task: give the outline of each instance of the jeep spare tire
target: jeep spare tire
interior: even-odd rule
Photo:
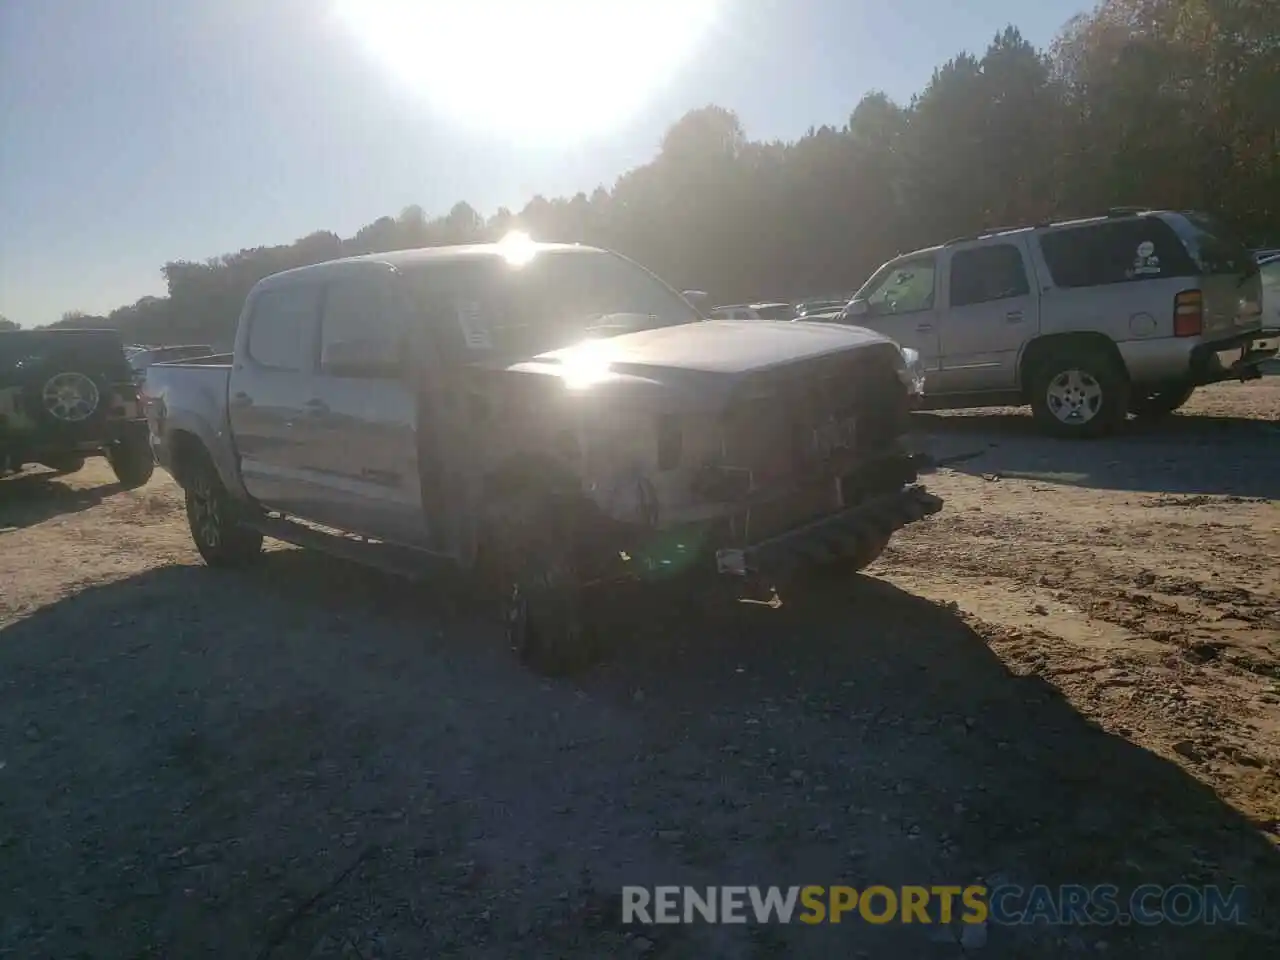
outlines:
[[[74,429],[86,426],[104,413],[108,388],[99,379],[74,367],[52,363],[37,371],[29,380],[25,391],[27,409],[33,420],[41,427],[57,429]]]

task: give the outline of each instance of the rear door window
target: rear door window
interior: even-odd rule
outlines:
[[[1021,251],[1014,244],[998,244],[955,252],[951,261],[950,304],[954,307],[973,305],[1029,295],[1030,289]]]
[[[321,287],[317,284],[297,284],[265,290],[256,297],[250,322],[248,352],[251,359],[259,365],[278,370],[299,372],[309,370],[320,301]]]
[[[403,367],[406,354],[406,333],[392,293],[385,280],[372,278],[346,278],[331,283],[326,292],[320,335],[320,369],[326,375],[377,379],[397,376]]]
[[[1197,266],[1178,236],[1168,224],[1156,217],[1141,217],[1051,230],[1040,235],[1038,239],[1054,284],[1062,288],[1090,287],[1118,283],[1197,275]]]

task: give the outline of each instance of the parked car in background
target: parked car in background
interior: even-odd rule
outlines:
[[[154,467],[145,420],[121,340],[114,330],[47,330],[0,332],[0,474],[21,471],[26,464],[41,464],[65,475],[80,470],[89,456],[105,455],[122,486],[130,489],[148,482]]]
[[[146,370],[151,364],[184,360],[213,355],[216,351],[209,344],[189,344],[185,345],[142,347],[128,355],[128,361],[135,374],[135,379],[139,384],[143,381]]]
[[[746,321],[785,321],[795,319],[794,307],[788,303],[775,302],[771,303],[760,303],[714,306],[709,314],[712,319]]]
[[[1130,413],[1146,417],[1168,414],[1183,404],[1197,386],[1227,379],[1250,379],[1260,376],[1259,366],[1276,354],[1274,343],[1263,334],[1261,270],[1247,249],[1221,224],[1202,214],[1122,208],[1091,218],[991,231],[897,257],[876,271],[841,314],[839,321],[875,329],[918,351],[926,370],[925,403],[934,409],[1029,403],[1037,420],[1047,429],[1062,436],[1098,436],[1111,430]]]
[[[824,565],[855,571],[875,560],[896,530],[940,509],[941,501],[916,484],[918,462],[908,444],[909,412],[920,383],[897,344],[872,331],[827,325],[706,321],[681,296],[635,262],[602,249],[525,242],[399,251],[323,263],[268,277],[253,288],[241,315],[232,357],[150,366],[144,391],[157,458],[184,489],[192,539],[211,566],[247,565],[260,553],[264,534],[401,572],[457,567],[501,596],[510,640],[523,657],[551,668],[582,655],[602,589],[622,584],[646,591],[657,580],[682,591],[707,586],[703,573],[747,582]],[[299,520],[344,532],[331,535]]]

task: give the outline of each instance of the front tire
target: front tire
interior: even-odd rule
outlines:
[[[1170,415],[1185,404],[1193,394],[1196,388],[1194,384],[1177,384],[1158,389],[1145,391],[1133,397],[1129,411],[1138,419],[1157,420]]]
[[[264,537],[261,533],[244,526],[236,520],[237,506],[224,487],[213,465],[204,457],[191,468],[184,484],[186,514],[195,546],[207,565],[217,568],[233,568],[248,565],[261,555]]]
[[[549,501],[526,513],[524,523],[507,518],[490,542],[491,556],[500,557],[496,572],[503,592],[502,610],[506,639],[521,663],[541,673],[554,676],[568,675],[589,666],[596,654],[594,617],[587,612],[588,590],[584,584],[577,552],[571,507]]]
[[[134,489],[145,485],[151,478],[154,472],[154,457],[146,435],[132,434],[120,440],[107,449],[106,457],[121,486],[125,489]]]
[[[1126,419],[1129,403],[1129,384],[1125,372],[1118,362],[1101,351],[1084,349],[1064,351],[1040,363],[1030,379],[1030,400],[1034,418],[1047,433],[1064,438],[1097,438],[1113,432]]]

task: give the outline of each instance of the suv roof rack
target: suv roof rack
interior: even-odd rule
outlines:
[[[986,228],[975,233],[963,235],[946,240],[941,246],[948,246],[959,243],[986,238],[1005,233],[1028,229],[1040,229],[1058,224],[1103,217],[1115,218],[1153,212],[1155,208],[1143,205],[1109,207],[1104,214],[1060,217],[1053,219],[1045,219],[1032,223],[1024,223],[1015,225]]]
[[[986,228],[976,233],[955,237],[944,242],[941,246],[948,246],[957,243],[980,239],[1011,232],[1048,226],[1048,220],[1034,223],[1026,223],[1015,225]]]

